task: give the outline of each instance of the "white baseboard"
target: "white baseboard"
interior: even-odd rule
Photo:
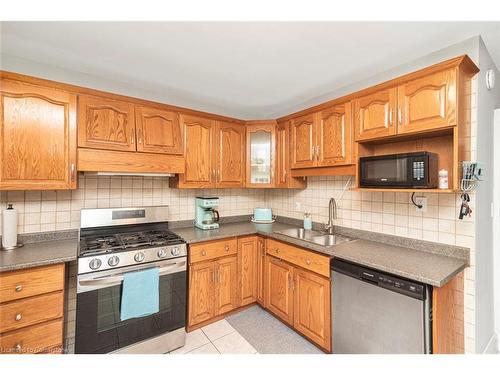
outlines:
[[[497,336],[495,332],[491,337],[488,343],[483,352],[483,354],[498,354],[499,352]]]

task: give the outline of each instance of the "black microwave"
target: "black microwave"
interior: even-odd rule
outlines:
[[[386,155],[365,157],[361,157],[359,161],[359,183],[360,187],[364,187],[381,188],[385,187],[404,188],[436,188],[438,184],[438,158],[437,154],[429,152],[417,152],[411,153]]]

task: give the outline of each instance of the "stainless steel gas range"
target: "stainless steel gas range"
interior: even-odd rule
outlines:
[[[75,353],[164,353],[183,346],[185,342],[186,300],[187,282],[186,278],[187,248],[185,242],[178,236],[168,230],[166,205],[157,207],[102,209],[82,209],[81,214],[81,223],[78,262]],[[159,268],[159,312],[147,316],[124,320],[120,320],[120,304],[122,292],[122,284],[125,273],[152,268]]]

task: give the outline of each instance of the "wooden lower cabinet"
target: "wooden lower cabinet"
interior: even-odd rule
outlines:
[[[63,263],[52,265],[11,271],[0,273],[0,354],[25,354],[61,352],[63,344],[64,298],[64,277],[65,267]]]
[[[279,259],[273,258],[275,257],[266,256],[266,284],[265,288],[266,308],[288,324],[293,326],[293,292],[292,288],[293,266]]]
[[[295,329],[328,351],[331,351],[331,341],[330,286],[330,280],[311,272],[294,268],[293,284],[294,302],[293,325]]]
[[[330,279],[316,272],[311,271],[274,256],[266,255],[265,262],[265,308],[322,348],[327,352],[331,352],[331,328]],[[310,252],[302,249],[287,245],[287,252],[292,256],[294,252],[301,254]],[[300,256],[293,256],[291,261],[299,261]],[[277,242],[268,239],[268,246]],[[265,250],[271,252],[272,247]]]
[[[266,257],[265,239],[258,237],[257,240],[257,301],[262,307],[266,307],[265,300],[265,255]]]
[[[189,261],[188,314],[188,328],[199,325],[236,309],[240,306],[239,291],[239,264],[236,246],[237,241],[233,238],[196,244],[189,247]]]
[[[222,258],[214,262],[215,276],[214,278],[215,282],[215,316],[220,315],[232,311],[238,307],[238,292],[237,288],[238,282],[238,264],[236,255]]]
[[[256,236],[249,237],[238,238],[239,271],[241,306],[247,305],[256,301],[258,296],[258,241]]]
[[[198,324],[213,317],[215,308],[214,301],[215,292],[214,285],[214,262],[204,262],[191,265],[189,269],[189,298],[188,323],[190,326]]]

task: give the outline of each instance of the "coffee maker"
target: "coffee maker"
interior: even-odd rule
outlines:
[[[209,229],[215,229],[219,228],[219,215],[218,211],[213,208],[217,208],[219,203],[219,197],[196,197],[195,204],[195,227],[206,230]]]

